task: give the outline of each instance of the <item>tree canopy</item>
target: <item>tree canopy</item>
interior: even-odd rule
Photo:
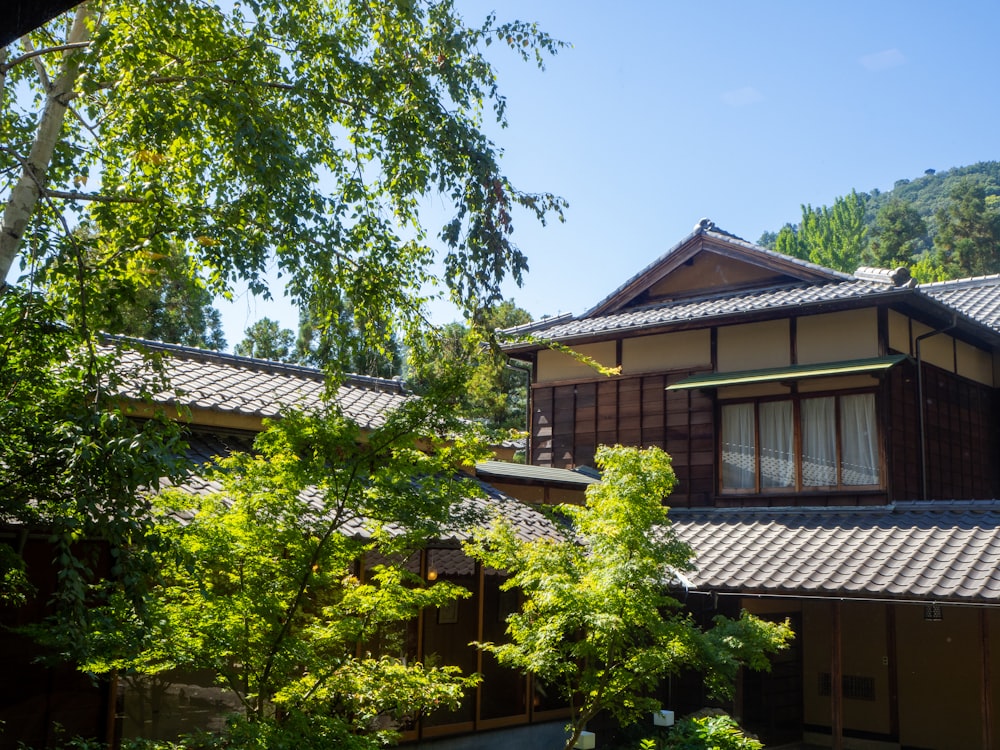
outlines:
[[[449,0],[405,3],[342,0],[338,2],[251,0],[224,9],[198,2],[91,0],[0,52],[0,165],[3,230],[0,234],[0,274],[4,277],[18,258],[33,280],[68,272],[78,286],[100,287],[109,276],[141,276],[165,262],[177,246],[213,292],[225,292],[235,280],[246,280],[254,292],[266,293],[265,272],[276,267],[292,300],[304,309],[324,290],[339,290],[372,337],[419,326],[421,301],[434,280],[467,312],[498,300],[503,279],[519,280],[528,263],[511,236],[516,209],[542,220],[561,213],[563,202],[551,194],[522,192],[503,174],[498,150],[481,127],[487,115],[503,123],[507,108],[485,50],[495,42],[538,64],[561,44],[527,21],[500,22],[492,14],[478,24],[467,24]],[[448,210],[441,227],[428,226],[423,208],[433,194]],[[94,239],[88,251],[75,235],[80,226]]]
[[[457,704],[465,689],[478,683],[478,675],[462,675],[456,667],[417,662],[399,639],[399,629],[426,607],[439,607],[469,592],[447,582],[428,583],[406,565],[412,554],[449,523],[461,525],[475,521],[463,504],[477,489],[455,475],[455,467],[472,464],[483,457],[474,443],[443,444],[436,434],[457,424],[424,401],[411,400],[362,442],[357,426],[334,410],[310,416],[289,413],[257,438],[254,454],[239,452],[203,469],[220,482],[221,491],[200,494],[184,487],[162,493],[154,500],[158,529],[164,540],[156,555],[159,574],[150,602],[149,624],[136,628],[112,611],[104,619],[115,627],[91,632],[91,640],[111,641],[84,665],[99,674],[113,670],[152,676],[174,670],[206,670],[241,703],[244,716],[232,719],[228,735],[217,747],[379,748],[393,741],[406,718]],[[435,445],[436,451],[419,450],[420,440]]]
[[[114,316],[164,301],[175,279],[180,290],[227,294],[237,280],[264,294],[270,273],[279,275],[293,301],[326,325],[331,298],[350,299],[353,320],[372,351],[423,329],[422,305],[428,294],[448,294],[472,320],[476,309],[499,299],[502,281],[520,279],[528,263],[511,235],[519,211],[541,220],[560,216],[565,203],[551,194],[522,191],[507,178],[484,123],[505,121],[506,104],[487,53],[496,47],[539,64],[562,45],[530,23],[488,17],[468,25],[449,0],[302,0],[248,0],[219,7],[196,0],[91,0],[0,51],[0,280],[21,268],[19,279],[0,296],[5,429],[0,448],[4,517],[47,528],[57,548],[59,628],[44,634],[66,655],[97,662],[98,650],[120,656],[123,640],[84,637],[89,633],[129,634],[127,626],[152,625],[142,589],[165,537],[149,523],[148,492],[163,477],[182,477],[185,448],[180,429],[147,404],[156,418],[137,423],[117,397],[124,374],[92,334]],[[103,579],[79,541],[100,538],[109,542],[114,575]],[[12,557],[4,553],[4,599],[29,595]],[[170,388],[156,377],[154,382],[133,382],[141,395]],[[351,367],[335,356],[329,367],[335,375]],[[163,333],[135,327],[128,332],[156,336]],[[121,631],[106,627],[117,616]]]
[[[432,354],[412,357],[407,374],[407,382],[419,393],[424,392],[434,383],[463,373],[461,385],[456,391],[455,408],[460,415],[480,421],[490,428],[501,430],[527,430],[527,393],[530,374],[510,364],[508,358],[490,339],[490,332],[531,322],[531,314],[509,300],[480,310],[478,322],[472,325],[454,322],[443,327]]]
[[[797,224],[786,224],[779,232],[764,232],[758,242],[765,247],[851,273],[861,264],[883,267],[909,266],[913,277],[921,282],[934,281],[1000,272],[1000,236],[996,226],[1000,200],[1000,162],[982,162],[941,172],[928,168],[920,178],[898,180],[890,192],[875,190],[836,198],[832,207],[802,206],[802,220]]]
[[[255,323],[245,330],[243,339],[234,346],[234,353],[241,356],[284,362],[295,362],[295,333],[289,329],[282,329],[278,321],[265,317]]]
[[[644,696],[663,678],[686,668],[704,669],[709,687],[719,694],[728,694],[741,664],[756,669],[769,669],[768,654],[783,648],[791,633],[787,623],[768,623],[745,614],[737,621],[718,616],[712,628],[702,631],[667,592],[670,583],[690,568],[693,551],[673,533],[663,501],[677,483],[670,458],[663,450],[604,446],[594,458],[602,471],[602,481],[587,488],[586,506],[563,505],[558,508],[571,522],[562,541],[523,541],[503,522],[484,532],[466,550],[485,565],[511,572],[503,587],[522,592],[523,608],[507,618],[509,642],[479,644],[502,663],[539,677],[570,701],[572,713],[565,749],[571,750],[588,722],[605,709],[624,724],[660,708],[659,701]]]

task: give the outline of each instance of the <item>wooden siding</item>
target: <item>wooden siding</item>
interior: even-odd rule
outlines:
[[[928,500],[991,499],[1000,497],[1000,452],[998,399],[993,389],[925,363],[924,368],[928,478]],[[923,499],[916,365],[908,364],[896,368],[891,372],[888,385],[890,409],[889,461],[891,469],[891,499],[895,501]]]
[[[573,384],[537,385],[533,388],[532,433],[532,463],[536,465],[567,468],[593,464],[596,447],[600,444],[662,447],[672,455],[679,483],[669,502],[673,505],[698,505],[711,504],[715,479],[715,461],[714,406],[712,398],[699,392],[680,391],[667,393],[666,386],[694,373],[687,371]]]
[[[533,386],[532,464],[566,469],[592,464],[598,444],[662,447],[672,455],[679,483],[668,504],[678,507],[716,506],[721,507],[806,505],[811,506],[845,506],[878,505],[891,501],[922,499],[921,455],[915,365],[907,363],[893,368],[877,394],[885,448],[886,487],[883,491],[742,495],[717,493],[716,401],[711,394],[696,390],[665,391],[667,385],[699,371],[689,370],[577,383],[541,384]],[[927,416],[929,500],[1000,498],[1000,400],[993,389],[925,363],[925,389]]]

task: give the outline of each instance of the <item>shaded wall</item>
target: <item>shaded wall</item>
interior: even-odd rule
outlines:
[[[48,654],[30,639],[14,631],[21,626],[40,623],[49,612],[47,602],[56,588],[56,568],[52,560],[54,552],[46,537],[36,537],[14,533],[0,541],[21,548],[29,579],[37,592],[24,607],[0,609],[0,749],[17,748],[20,743],[36,748],[51,747],[73,736],[104,738],[113,722],[113,709],[110,685],[107,680],[93,680],[80,672],[71,664],[61,662],[50,666],[38,660]]]
[[[994,728],[989,750],[1000,749],[995,727],[1000,700],[1000,645],[1000,612],[969,606],[941,606],[938,613],[926,610],[923,604],[899,604],[868,602],[841,602],[843,698],[843,734],[845,747],[881,747],[917,750],[965,750],[984,747],[984,728],[989,720]],[[832,611],[835,601],[802,601],[802,613],[804,737],[813,743],[830,746],[832,725],[831,696]]]
[[[991,499],[1000,497],[1000,413],[996,391],[992,388],[926,363],[923,367],[924,378],[925,430],[927,445],[927,498],[923,498],[922,462],[920,438],[920,421],[916,364],[905,363],[892,369],[888,377],[889,429],[890,499],[894,501],[929,499]]]

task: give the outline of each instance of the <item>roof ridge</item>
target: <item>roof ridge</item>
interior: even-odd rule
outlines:
[[[644,305],[638,305],[602,315],[596,319],[669,307],[703,303],[714,300],[725,299],[742,299],[767,295],[793,289],[857,283],[859,282],[884,288],[886,284],[868,279],[845,276],[844,278],[827,280],[798,280],[779,285],[775,285],[765,288],[753,288],[736,291],[720,291],[698,296],[666,299]]]
[[[319,381],[325,381],[326,374],[318,368],[308,366],[250,357],[194,347],[134,337],[109,334],[101,334],[109,341],[136,345],[141,348],[167,353],[183,358],[206,362],[244,366],[258,371],[304,377]],[[405,394],[404,384],[401,379],[391,379],[365,375],[347,374],[344,383],[398,391]]]
[[[842,506],[762,506],[740,507],[676,507],[670,506],[668,516],[713,515],[752,516],[758,517],[769,516],[808,515],[837,515],[861,513],[875,515],[881,513],[893,512],[895,506],[891,505]]]
[[[506,328],[496,328],[494,332],[504,335],[504,336],[531,332],[535,330],[541,330],[550,327],[555,324],[564,322],[574,319],[573,313],[567,312],[552,316],[544,317],[538,320]]]
[[[844,280],[853,279],[852,275],[763,247],[719,228],[711,220],[702,218],[690,233],[674,244],[621,284],[597,303],[586,310],[579,318],[587,318],[609,301],[624,291],[637,280],[663,262],[698,236],[709,237],[717,241],[741,247],[748,250],[830,276],[838,277]]]
[[[1000,273],[993,274],[932,282],[921,283],[917,285],[917,289],[925,289],[949,287],[969,287],[982,285],[991,282],[1000,282]]]

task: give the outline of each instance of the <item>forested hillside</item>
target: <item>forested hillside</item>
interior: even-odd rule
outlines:
[[[852,192],[848,195],[836,198],[832,206],[802,205],[802,215],[798,223],[789,223],[776,232],[766,232],[758,241],[762,246],[851,273],[860,265],[887,267],[908,266],[919,281],[930,281],[995,273],[1000,273],[1000,162],[990,161],[940,172],[929,169],[919,178],[898,180],[891,191]]]

